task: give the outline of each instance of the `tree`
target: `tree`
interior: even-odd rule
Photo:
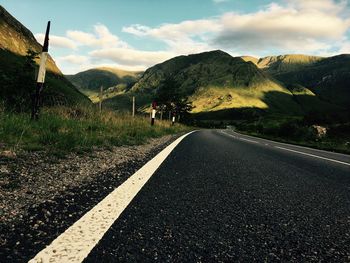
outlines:
[[[168,78],[161,83],[157,91],[155,98],[154,98],[158,105],[164,109],[165,107],[165,111],[170,112],[177,115],[179,119],[185,120],[189,113],[193,108],[192,103],[188,101],[188,97],[180,90],[176,82],[173,78]]]

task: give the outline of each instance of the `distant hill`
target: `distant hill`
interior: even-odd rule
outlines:
[[[0,101],[4,102],[7,108],[15,107],[19,110],[23,110],[30,105],[30,94],[34,91],[35,85],[35,72],[38,66],[31,67],[26,59],[27,51],[30,50],[36,53],[41,53],[42,46],[36,40],[30,30],[29,30],[18,21],[1,6],[0,7],[0,87]],[[49,56],[47,64],[47,70],[46,85],[43,92],[44,104],[48,105],[63,104],[88,103],[87,98],[81,93],[64,77],[52,58]],[[39,57],[34,60],[38,63]],[[42,25],[44,30],[46,25]]]
[[[129,93],[121,96],[117,96],[109,101],[110,105],[115,105],[119,109],[123,107],[122,101],[127,101],[126,97],[132,93],[143,99],[144,103],[148,103],[156,96],[159,89],[163,82],[170,78],[175,80],[178,86],[178,91],[189,97],[194,106],[193,113],[210,112],[214,112],[233,109],[258,109],[273,112],[301,114],[301,109],[299,104],[295,101],[291,92],[260,69],[255,64],[250,62],[246,62],[241,58],[235,58],[222,51],[219,50],[186,56],[179,56],[147,69],[141,78],[132,88]],[[149,100],[144,100],[146,96]]]
[[[264,71],[285,85],[289,89],[296,86],[301,87],[309,94],[313,93],[322,101],[338,106],[344,109],[349,107],[350,103],[350,54],[344,54],[328,58],[303,55],[290,55],[272,56],[261,58],[255,58],[247,56],[241,58],[247,61],[251,61]]]
[[[176,82],[179,92],[189,98],[195,108],[191,111],[198,116],[206,116],[206,118],[232,118],[237,112],[274,113],[293,116],[300,116],[313,112],[325,113],[346,111],[350,97],[348,87],[350,70],[349,55],[345,55],[329,58],[301,55],[287,55],[261,58],[247,57],[233,57],[222,51],[217,50],[193,55],[176,57],[147,69],[142,76],[130,90],[106,101],[107,105],[117,110],[130,109],[132,95],[137,97],[139,110],[144,110],[157,95],[162,86],[168,79],[172,79]]]
[[[261,69],[262,69],[266,72],[273,74],[278,74],[298,70],[303,68],[303,67],[312,65],[318,61],[322,60],[322,57],[292,54],[290,55],[269,56],[261,58],[257,58],[248,56],[241,57],[246,61],[250,61],[257,65]]]
[[[67,75],[66,78],[70,80],[79,90],[88,96],[94,101],[98,100],[97,96],[98,96],[101,87],[102,85],[108,96],[112,97],[116,94],[129,90],[137,81],[141,77],[142,72],[137,72],[127,71],[115,68],[104,67],[92,69],[72,75]]]
[[[349,109],[350,101],[350,54],[345,54],[321,59],[313,63],[292,71],[282,72],[273,75],[275,78],[289,86],[295,84],[297,84],[307,88],[315,94],[322,100]]]

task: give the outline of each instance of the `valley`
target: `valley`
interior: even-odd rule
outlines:
[[[295,1],[291,0],[253,1],[206,0],[200,1],[46,1],[0,0],[0,262],[58,263],[115,262],[348,262],[350,258],[350,206],[350,25],[348,17],[350,0]]]

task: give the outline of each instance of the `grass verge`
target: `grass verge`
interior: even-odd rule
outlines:
[[[341,153],[350,154],[350,123],[324,124],[321,126],[326,129],[326,133],[322,136],[319,135],[313,124],[308,123],[303,119],[299,117],[291,117],[287,118],[285,117],[275,116],[273,117],[261,119],[254,122],[244,123],[237,123],[235,126],[237,130],[245,134],[272,140],[287,143],[299,145],[324,150],[337,152]]]
[[[89,151],[94,147],[106,147],[126,145],[134,145],[146,143],[148,139],[176,133],[186,132],[192,129],[188,127],[180,124],[172,126],[170,122],[164,121],[156,121],[156,126],[150,126],[149,118],[139,117],[132,118],[130,115],[116,113],[106,110],[101,113],[92,108],[80,107],[64,107],[45,108],[42,112],[39,121],[35,122],[31,121],[29,114],[17,114],[0,112],[0,149],[16,151],[21,150],[33,151],[46,150],[55,155],[63,155],[69,152],[84,152]]]

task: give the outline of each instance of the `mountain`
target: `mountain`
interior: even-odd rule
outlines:
[[[344,54],[327,58],[324,58],[302,68],[287,72],[282,72],[273,75],[275,78],[289,86],[295,84],[302,86],[310,90],[322,100],[340,106],[340,107],[349,109],[350,101],[350,54]]]
[[[116,94],[123,93],[132,87],[137,81],[141,77],[142,72],[127,71],[115,68],[103,67],[99,68],[92,69],[72,75],[66,75],[66,78],[72,82],[81,92],[90,97],[94,101],[98,100],[98,96],[101,85],[110,97]]]
[[[293,54],[288,55],[270,56],[261,58],[257,58],[246,56],[241,57],[246,61],[250,61],[257,65],[261,69],[273,75],[302,69],[306,66],[309,66],[323,59],[322,57]]]
[[[299,95],[302,88],[304,93],[310,94],[314,94],[317,98],[325,103],[336,105],[344,109],[349,107],[350,103],[350,89],[349,85],[350,81],[350,54],[345,54],[327,58],[314,56],[300,55],[291,55],[271,56],[258,59],[251,57],[241,57],[246,61],[250,61],[256,64],[261,69],[268,74],[285,85],[293,94],[293,89],[297,88]]]
[[[343,55],[329,58],[301,55],[287,55],[256,58],[247,56],[241,57],[233,57],[223,51],[217,50],[193,55],[176,57],[147,69],[142,76],[131,89],[106,101],[106,105],[118,110],[129,109],[131,104],[131,97],[136,96],[138,106],[140,110],[145,110],[153,99],[157,97],[161,91],[167,88],[164,84],[169,80],[174,81],[178,92],[188,99],[194,106],[192,113],[200,117],[216,119],[231,119],[238,112],[249,112],[254,115],[268,113],[296,116],[302,116],[313,112],[324,113],[332,113],[345,112],[349,101],[350,96],[348,87],[350,70],[349,55]]]
[[[178,92],[189,98],[195,108],[193,109],[193,113],[209,112],[215,112],[233,109],[259,109],[271,112],[275,112],[301,114],[301,109],[297,102],[293,99],[293,94],[286,88],[263,71],[257,67],[254,63],[245,61],[241,58],[235,58],[220,50],[191,55],[176,57],[147,69],[140,79],[131,89],[127,94],[113,98],[109,103],[120,109],[124,105],[119,101],[127,101],[126,97],[132,93],[138,97],[142,97],[145,104],[149,103],[157,94],[162,87],[162,83],[170,79],[174,80],[178,88]],[[146,96],[149,100],[144,100]]]
[[[36,53],[41,53],[42,46],[36,40],[30,30],[23,25],[10,14],[0,5],[0,86],[0,100],[4,103],[7,108],[15,108],[19,111],[29,107],[30,103],[30,94],[33,93],[35,86],[35,73],[38,68],[39,57],[36,56],[34,65],[31,60],[27,55],[28,49]],[[47,105],[64,104],[87,103],[87,98],[74,87],[62,74],[60,70],[50,55],[47,62],[46,85],[43,92],[44,104]]]

